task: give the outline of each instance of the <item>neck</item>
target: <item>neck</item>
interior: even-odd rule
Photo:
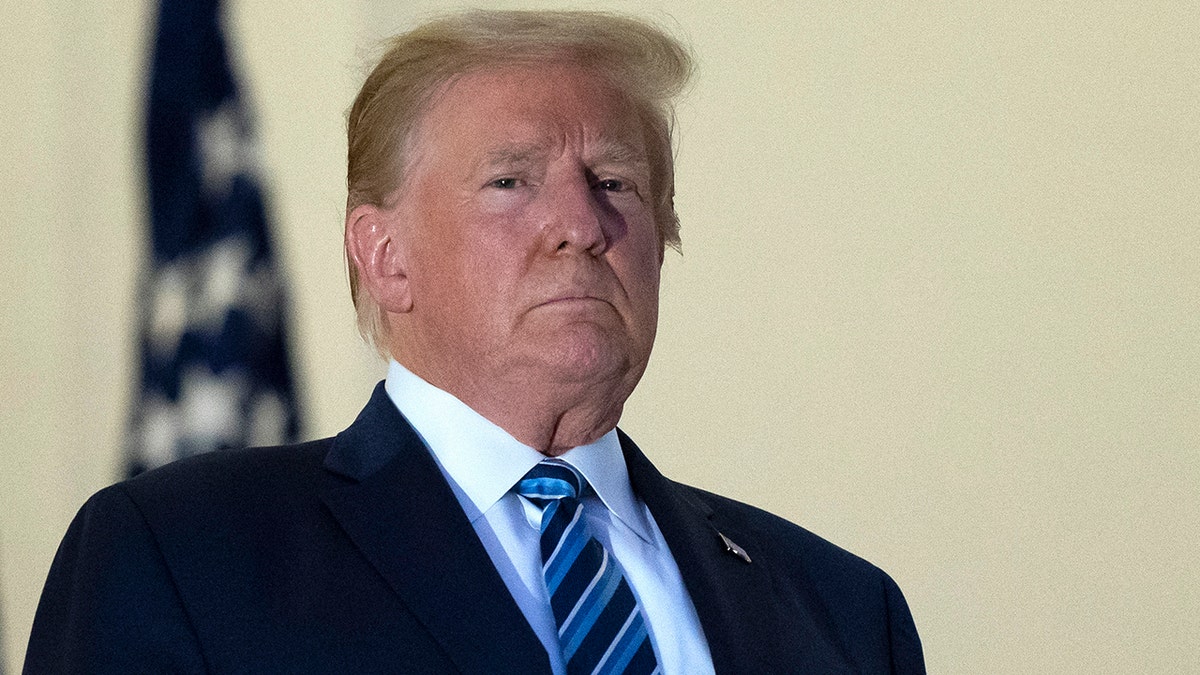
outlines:
[[[562,398],[548,396],[530,397],[526,391],[512,397],[468,399],[462,399],[469,406],[523,443],[550,457],[558,456],[575,447],[592,443],[613,429],[619,420],[623,406],[623,400],[578,401],[570,405],[565,405]]]
[[[460,378],[448,377],[445,371],[423,369],[417,364],[403,364],[412,372],[434,386],[453,395],[473,410],[525,444],[550,457],[558,456],[573,448],[594,442],[614,428],[619,420],[626,400],[638,378],[626,376],[598,382],[569,382],[531,387],[527,378],[518,378],[514,381],[470,377]]]

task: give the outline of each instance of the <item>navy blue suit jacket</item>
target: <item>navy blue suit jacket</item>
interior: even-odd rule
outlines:
[[[550,673],[547,658],[427,450],[380,386],[357,420],[337,437],[288,447],[215,453],[181,461],[98,492],[80,511],[57,553],[37,613],[25,662],[26,673],[276,673]],[[634,490],[649,506],[674,556],[697,611],[718,673],[924,673],[920,641],[900,590],[883,571],[803,529],[753,507],[670,481],[657,471],[629,438],[620,436]],[[722,534],[748,552],[749,564],[726,548]]]

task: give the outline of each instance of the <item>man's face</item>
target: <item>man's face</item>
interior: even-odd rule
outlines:
[[[394,355],[424,378],[451,391],[503,382],[528,387],[615,386],[622,403],[646,367],[656,330],[661,249],[654,222],[649,172],[641,124],[621,95],[600,78],[576,66],[547,64],[485,68],[454,80],[434,98],[415,134],[410,162],[393,211],[412,302],[411,310],[396,317]]]

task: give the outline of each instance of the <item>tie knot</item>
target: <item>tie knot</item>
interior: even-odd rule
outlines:
[[[540,462],[534,467],[516,484],[515,492],[543,508],[551,502],[566,498],[577,498],[581,495],[586,482],[578,471],[568,464],[559,460],[548,459]]]

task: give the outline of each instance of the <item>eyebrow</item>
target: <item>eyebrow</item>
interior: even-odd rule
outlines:
[[[482,164],[488,167],[529,164],[547,155],[547,150],[542,146],[530,144],[525,145],[506,146],[486,152]]]
[[[648,159],[644,150],[640,152],[627,143],[608,137],[602,137],[596,141],[594,148],[593,161],[602,161],[643,167],[648,166]]]
[[[484,156],[480,166],[493,168],[534,164],[549,154],[549,150],[545,145],[533,143],[505,146],[488,151]],[[593,163],[612,163],[632,165],[641,168],[648,167],[649,163],[645,153],[637,150],[629,144],[612,138],[600,138],[593,142],[593,147],[588,159]]]

